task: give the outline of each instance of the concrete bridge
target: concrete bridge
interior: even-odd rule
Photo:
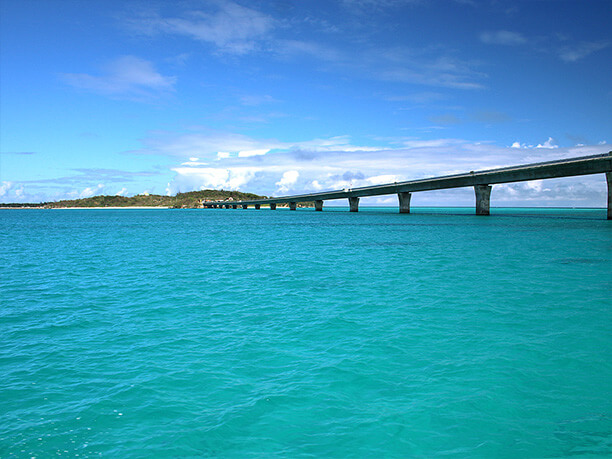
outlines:
[[[283,197],[275,197],[257,200],[204,202],[203,206],[207,208],[241,208],[246,209],[250,206],[260,209],[262,205],[268,205],[273,211],[280,203],[288,203],[290,210],[295,210],[300,202],[315,202],[315,211],[322,211],[324,200],[348,199],[351,212],[357,212],[360,197],[398,194],[400,213],[410,213],[410,200],[413,192],[466,187],[475,187],[476,215],[490,215],[490,197],[492,185],[497,184],[604,173],[606,177],[608,194],[607,207],[607,219],[612,221],[612,151],[605,154],[581,157],[488,170],[424,179],[365,187]]]

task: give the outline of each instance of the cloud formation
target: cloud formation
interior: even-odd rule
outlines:
[[[212,2],[207,5],[202,5],[202,9],[185,11],[183,14],[165,18],[156,12],[143,12],[138,16],[131,18],[127,21],[131,28],[141,33],[152,35],[159,34],[166,34],[182,36],[213,45],[218,52],[241,55],[258,49],[261,40],[265,39],[274,26],[274,20],[269,16],[256,10],[231,2]]]
[[[525,37],[519,33],[505,30],[500,30],[498,31],[487,31],[480,34],[480,39],[483,43],[488,44],[504,45],[508,46],[525,44],[527,41]]]
[[[288,192],[291,188],[297,181],[299,177],[299,172],[295,170],[290,170],[285,172],[284,172],[280,180],[276,184],[277,188],[277,192],[283,194]]]
[[[583,42],[568,46],[563,47],[559,52],[559,57],[565,62],[575,62],[584,58],[598,51],[605,49],[612,44],[608,41],[599,41],[597,42]]]
[[[99,194],[104,190],[105,186],[104,184],[98,184],[97,186],[93,187],[88,187],[83,190],[79,195],[79,198],[86,198],[94,196]]]
[[[360,76],[375,80],[396,82],[457,89],[478,89],[483,87],[481,80],[487,76],[475,69],[477,64],[459,58],[434,46],[428,49],[390,46],[382,43],[363,47],[362,33],[353,33],[340,29],[342,40],[334,43],[309,36],[306,40],[296,31],[305,25],[310,26],[311,18],[293,18],[290,29],[288,24],[256,9],[239,5],[233,2],[218,1],[200,5],[198,9],[185,10],[179,14],[165,16],[154,10],[143,11],[125,20],[131,30],[147,35],[170,35],[183,37],[213,46],[215,54],[245,55],[256,52],[281,60],[311,59],[321,64],[318,70],[353,75],[357,72]],[[387,2],[351,0],[351,11],[360,11],[363,7],[384,9],[402,3],[420,3],[422,0],[408,0],[399,2],[392,0]],[[244,98],[241,103],[250,106],[276,101],[271,96],[263,96],[263,98]]]
[[[373,61],[367,63],[368,67],[376,69],[373,75],[379,79],[393,82],[417,84],[421,85],[467,90],[484,88],[481,82],[487,76],[475,69],[477,64],[454,57],[431,52],[425,54],[406,49],[394,49],[392,50],[378,50],[372,54]]]
[[[13,187],[14,186],[13,182],[9,181],[3,181],[0,185],[0,197],[2,197],[6,196]]]
[[[475,143],[460,139],[421,140],[408,138],[395,140],[395,147],[358,147],[345,136],[327,139],[317,139],[291,144],[272,140],[267,146],[270,150],[264,155],[250,156],[231,154],[218,157],[216,152],[204,152],[197,140],[193,145],[194,150],[191,155],[187,139],[179,135],[185,155],[214,158],[204,165],[200,162],[184,162],[172,169],[175,174],[166,191],[172,194],[177,192],[211,188],[219,188],[253,192],[265,195],[286,195],[365,186],[424,178],[557,159],[609,152],[609,145],[585,146],[559,148],[551,137],[535,146],[524,145],[519,142],[507,147],[500,147],[486,143]],[[566,180],[564,186],[546,182],[541,194],[537,194],[537,184],[511,184],[500,188],[500,192],[496,193],[498,202],[513,203],[526,203],[537,195],[542,202],[570,202],[573,197],[578,200],[576,204],[603,205],[605,198],[605,178],[581,177]],[[460,206],[473,199],[473,192],[459,191]],[[176,156],[172,139],[166,137],[168,156]],[[440,202],[443,193],[428,193],[429,203]],[[264,146],[269,142],[245,137],[243,141]],[[156,145],[156,154],[162,154],[166,147],[158,141]],[[383,203],[387,197],[371,198],[371,203]]]
[[[135,56],[122,56],[105,66],[103,75],[96,75],[81,73],[66,73],[62,75],[64,81],[76,88],[113,97],[143,101],[147,101],[174,90],[174,86],[176,82],[176,77],[162,75],[156,71],[152,63]]]
[[[555,149],[559,147],[555,144],[555,140],[551,137],[549,137],[544,143],[540,144],[539,143],[536,147],[536,148]]]

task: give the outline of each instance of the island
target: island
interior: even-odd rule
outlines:
[[[72,208],[171,208],[176,209],[203,208],[206,201],[221,201],[228,202],[269,198],[265,196],[237,191],[217,190],[208,189],[197,191],[179,193],[173,196],[159,195],[146,193],[130,197],[114,195],[115,196],[102,195],[78,199],[36,203],[0,203],[0,208],[38,208],[49,209]],[[313,207],[315,203],[302,203],[301,207]]]

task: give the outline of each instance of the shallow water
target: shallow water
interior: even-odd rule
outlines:
[[[356,214],[328,207],[323,213],[306,210],[0,210],[0,457],[306,457],[516,457],[603,456],[612,454],[612,224],[605,220],[605,210],[493,209],[491,218],[473,216],[473,209],[414,209],[411,215],[399,215],[396,209],[362,209]]]

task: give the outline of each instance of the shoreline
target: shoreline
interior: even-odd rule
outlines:
[[[55,210],[102,210],[107,209],[111,210],[132,209],[140,210],[149,209],[175,209],[170,206],[123,206],[89,207],[46,207],[24,206],[4,206],[0,205],[0,210]],[[491,206],[491,209],[548,209],[585,210],[605,210],[606,206],[598,207],[559,206]],[[474,206],[413,206],[412,209],[445,208],[470,209]],[[398,208],[398,206],[387,206],[365,205],[362,208]],[[198,209],[204,209],[199,207],[191,207],[187,208],[176,208],[175,210]],[[330,205],[326,208],[348,208],[348,206],[338,206]],[[289,207],[279,205],[278,209],[286,209]],[[305,209],[311,209],[314,207],[299,207]],[[267,206],[262,207],[267,209]]]
[[[44,210],[77,210],[81,209],[100,210],[109,209],[113,210],[124,209],[169,209],[172,207],[166,206],[108,206],[106,207],[63,207],[47,208]]]
[[[25,209],[38,210],[78,210],[82,209],[89,210],[100,210],[109,209],[113,210],[122,209],[170,209],[173,207],[165,206],[118,206],[110,207],[112,206],[104,207],[39,207],[25,206],[21,207],[13,206],[8,207],[0,206],[0,210],[5,209],[16,209],[21,210]]]

